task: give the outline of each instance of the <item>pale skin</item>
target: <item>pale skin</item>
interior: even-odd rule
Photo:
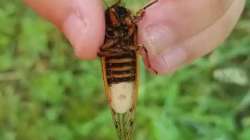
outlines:
[[[245,0],[162,0],[147,9],[145,15],[139,24],[139,31],[138,35],[140,40],[140,44],[144,44],[149,54],[149,60],[152,68],[160,74],[166,74],[174,71],[186,64],[190,63],[199,58],[209,53],[221,44],[231,32],[236,24],[244,8]],[[104,14],[102,0],[24,0],[26,4],[33,8],[38,14],[52,22],[57,27],[62,31],[71,43],[75,51],[76,56],[85,60],[95,59],[100,46],[103,44],[105,27]]]

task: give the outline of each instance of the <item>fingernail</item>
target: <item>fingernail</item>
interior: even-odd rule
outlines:
[[[150,25],[146,27],[143,33],[143,39],[145,47],[149,50],[151,55],[157,55],[161,53],[162,51],[166,49],[166,47],[173,43],[175,40],[175,35],[173,33],[167,26],[163,25]]]
[[[63,28],[64,33],[66,37],[67,37],[74,48],[75,51],[79,50],[80,44],[81,46],[82,37],[86,35],[86,22],[83,18],[78,15],[74,14],[72,14],[64,21]]]
[[[164,54],[164,52],[159,56],[153,59],[152,58],[151,64],[152,62],[152,66],[158,73],[162,74],[174,72],[177,68],[181,67],[186,61],[187,59],[187,55],[184,49],[182,48],[174,48],[176,49],[166,51]]]

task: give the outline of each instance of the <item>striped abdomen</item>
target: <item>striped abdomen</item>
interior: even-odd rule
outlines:
[[[117,84],[122,82],[126,82],[135,81],[136,79],[136,71],[137,67],[136,66],[137,56],[135,51],[130,51],[128,52],[119,54],[112,56],[106,57],[105,59],[106,75],[107,81],[109,85],[113,84]]]

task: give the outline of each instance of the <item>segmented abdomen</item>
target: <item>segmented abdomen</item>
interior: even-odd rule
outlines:
[[[137,59],[136,58],[137,56],[135,51],[130,51],[128,52],[127,52],[119,54],[113,56],[105,57],[105,65],[106,69],[107,81],[109,85],[124,82],[135,81],[136,79],[136,63]]]

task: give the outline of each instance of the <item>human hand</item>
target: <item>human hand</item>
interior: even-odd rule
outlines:
[[[195,0],[184,1],[178,0],[159,0],[159,2],[146,10],[146,13],[139,25],[139,34],[140,42],[145,45],[149,53],[151,67],[161,74],[175,71],[178,68],[208,53],[218,46],[230,33],[235,25],[239,18],[245,3],[245,0],[205,0],[201,1]],[[76,55],[82,59],[91,59],[95,58],[99,48],[103,43],[105,26],[103,9],[102,4],[102,0],[48,0],[25,0],[27,4],[28,4],[41,15],[55,24],[65,35],[69,40],[74,48]]]
[[[100,46],[103,44],[105,29],[104,15],[104,11],[103,7],[102,0],[23,0],[42,16],[50,21],[58,27],[65,35],[72,45],[76,56],[82,59],[94,59],[96,56]]]
[[[239,18],[245,4],[245,0],[191,0],[187,1],[181,0],[160,0],[159,3],[147,9],[146,14],[139,27],[139,36],[147,48],[150,53],[150,58],[151,67],[160,73],[166,73],[175,71],[178,68],[210,52],[220,44],[229,35]]]

